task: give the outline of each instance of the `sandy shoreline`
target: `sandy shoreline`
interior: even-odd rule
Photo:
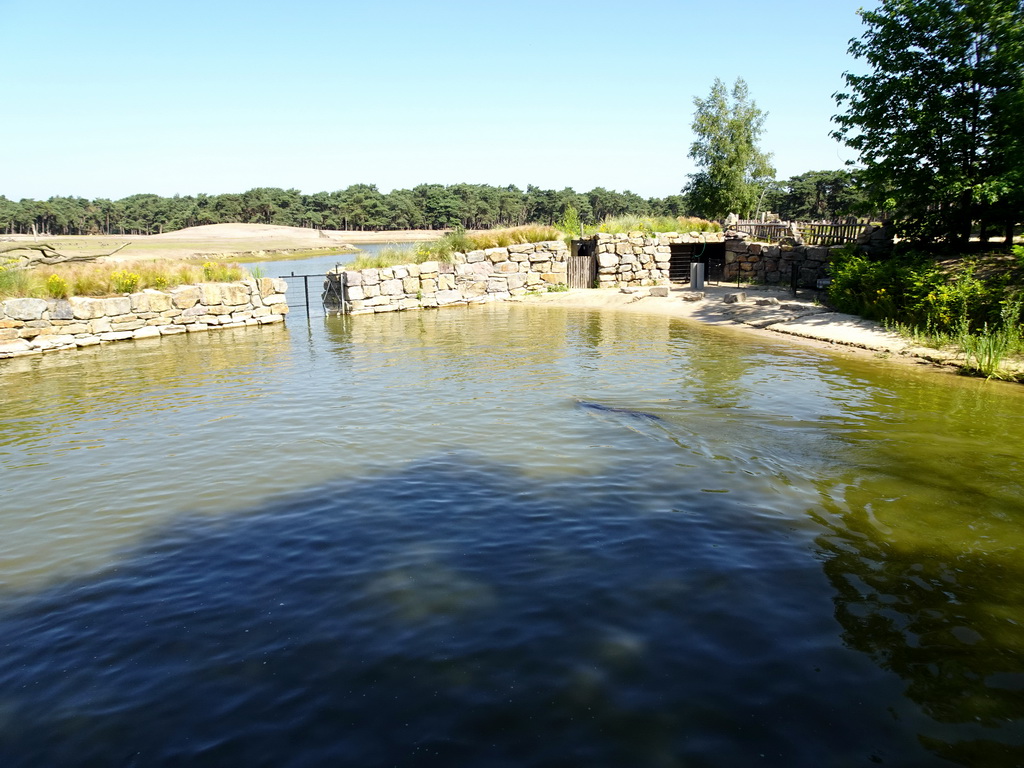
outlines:
[[[729,329],[740,333],[771,337],[787,343],[802,345],[848,356],[873,359],[883,363],[926,366],[937,372],[956,374],[963,360],[952,353],[916,345],[895,333],[886,330],[878,323],[855,316],[836,312],[807,299],[793,299],[789,291],[761,286],[732,286],[705,286],[703,299],[696,301],[684,300],[683,296],[691,293],[687,287],[672,286],[667,297],[652,296],[648,288],[631,289],[630,293],[614,290],[580,290],[529,297],[529,301],[551,305],[673,317]],[[726,294],[745,294],[745,300],[735,303],[725,303]]]
[[[952,353],[918,346],[873,322],[854,316],[833,312],[808,300],[794,300],[787,291],[763,286],[706,286],[703,298],[696,301],[683,300],[689,289],[677,286],[670,288],[667,296],[652,296],[650,288],[581,290],[532,296],[527,301],[554,305],[685,318],[705,324],[784,339],[789,342],[855,355],[918,365],[925,364],[946,372],[956,371],[963,361]],[[47,242],[62,253],[100,255],[131,243],[112,256],[102,258],[120,261],[163,259],[215,259],[248,261],[350,252],[367,243],[407,243],[434,240],[442,233],[426,230],[407,230],[382,232],[322,230],[259,224],[215,224],[149,236],[109,235],[62,237],[19,235],[0,235],[0,242]],[[737,303],[725,303],[725,295],[744,292],[747,300]],[[1015,370],[1024,371],[1024,362],[1016,361]]]

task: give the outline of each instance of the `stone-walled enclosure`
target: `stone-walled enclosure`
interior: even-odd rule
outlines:
[[[181,286],[165,291],[149,289],[140,292],[107,298],[75,297],[63,299],[13,298],[0,301],[0,359],[57,350],[71,349],[118,341],[234,327],[263,325],[283,321],[288,310],[285,294],[287,286],[283,279],[260,278],[231,283],[205,283]]]
[[[329,274],[327,278],[337,292],[337,282],[344,277],[344,297],[351,315],[499,301],[525,295],[531,291],[544,291],[549,286],[566,286],[568,249],[563,241],[537,242],[453,254],[453,263],[425,262],[421,264],[378,269],[351,270],[338,274]],[[326,291],[331,294],[332,289],[329,284]]]
[[[599,233],[591,238],[595,244],[598,272],[598,287],[632,287],[668,284],[673,245],[691,245],[696,247],[709,243],[722,243],[724,239],[723,233],[657,233],[649,236],[639,232],[611,234]]]
[[[365,314],[472,304],[505,300],[568,285],[570,249],[561,241],[548,241],[453,254],[453,263],[432,262],[378,269],[350,270],[329,274],[324,288],[327,297],[342,297],[349,314]],[[586,287],[611,288],[668,285],[673,260],[681,249],[700,255],[704,246],[714,244],[724,251],[724,280],[789,285],[795,263],[800,287],[814,287],[817,280],[827,276],[828,247],[768,245],[721,233],[660,233],[651,235],[635,232],[627,234],[597,234],[586,240],[596,262],[596,285]]]

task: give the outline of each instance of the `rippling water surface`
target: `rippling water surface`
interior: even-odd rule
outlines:
[[[857,360],[663,319],[521,305],[351,318],[292,317],[288,326],[177,336],[0,364],[0,765],[700,766],[1015,765],[1024,761],[1024,400],[1019,389]]]

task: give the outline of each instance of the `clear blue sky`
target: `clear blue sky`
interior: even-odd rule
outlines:
[[[688,157],[694,96],[706,96],[715,77],[746,80],[757,105],[769,113],[761,146],[773,153],[779,179],[810,170],[840,168],[853,154],[828,136],[843,71],[863,68],[846,54],[848,40],[862,33],[857,8],[878,4],[872,0],[663,0],[373,1],[153,0],[0,0],[0,26],[3,40],[0,193],[12,199],[69,195],[117,198],[136,193],[179,194],[238,192],[257,186],[296,188],[308,193],[370,182],[384,191],[424,183],[479,183],[587,190],[597,186],[658,197],[677,193],[694,167]]]

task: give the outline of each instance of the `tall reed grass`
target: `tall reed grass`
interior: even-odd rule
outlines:
[[[15,266],[16,262],[0,263],[0,298],[30,297],[41,298],[63,298],[67,296],[107,296],[133,292],[150,288],[163,290],[180,285],[204,282],[229,282],[244,279],[247,275],[244,269],[235,265],[210,262],[202,266],[180,262],[158,261],[120,262],[60,265],[22,269]]]
[[[471,251],[519,244],[551,241],[561,239],[562,233],[554,227],[541,225],[527,225],[516,227],[468,234],[463,228],[457,228],[434,241],[413,245],[388,245],[375,254],[362,254],[346,265],[350,269],[385,268],[409,264],[419,264],[428,261],[451,262],[454,253],[467,253]]]
[[[598,233],[618,234],[638,231],[650,235],[661,232],[721,232],[721,226],[715,222],[693,217],[656,217],[620,216],[607,218],[598,224],[585,227],[584,230],[587,235]]]

